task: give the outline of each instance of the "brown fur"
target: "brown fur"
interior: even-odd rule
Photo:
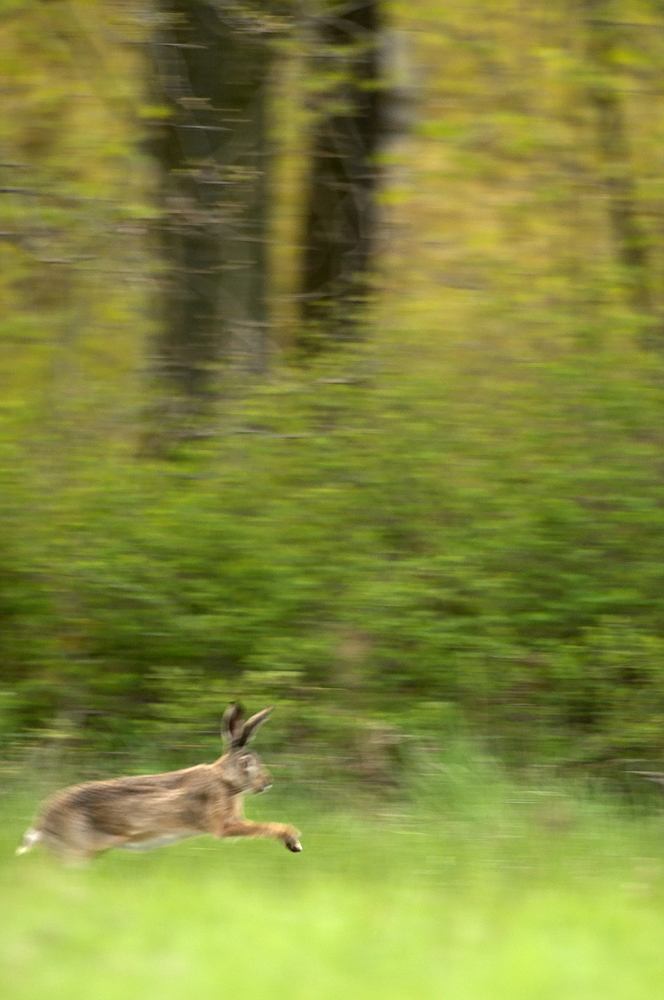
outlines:
[[[245,749],[246,744],[272,710],[266,708],[244,723],[240,707],[232,704],[223,716],[222,731],[229,744],[225,753],[214,764],[203,764],[172,772],[91,782],[64,789],[47,802],[33,827],[27,831],[18,853],[23,853],[40,841],[65,860],[84,860],[111,848],[144,849],[207,833],[219,837],[267,837],[280,840],[293,852],[301,851],[298,830],[280,823],[253,823],[244,818],[242,800],[243,793],[264,791],[271,786],[270,776],[257,755]]]

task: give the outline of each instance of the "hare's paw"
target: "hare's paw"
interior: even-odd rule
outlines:
[[[292,852],[297,853],[302,851],[302,847],[299,838],[300,834],[299,831],[292,829],[287,830],[284,836],[284,842],[287,849]]]

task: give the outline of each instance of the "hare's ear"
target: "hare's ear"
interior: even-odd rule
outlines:
[[[242,735],[242,744],[247,743],[255,734],[258,729],[267,719],[273,710],[274,706],[270,706],[260,711],[251,717],[244,723]]]
[[[222,719],[221,730],[222,738],[230,742],[232,746],[240,744],[243,740],[243,711],[241,707],[238,703],[232,703],[225,711]]]

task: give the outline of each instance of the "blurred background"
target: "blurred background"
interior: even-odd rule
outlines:
[[[194,842],[136,860],[110,855],[86,874],[61,873],[39,855],[0,865],[0,878],[17,917],[0,938],[10,997],[174,998],[228,987],[279,998],[400,997],[654,998],[663,995],[664,880],[660,799],[630,771],[661,767],[664,751],[664,7],[658,0],[295,1],[261,0],[5,0],[0,17],[0,718],[2,839],[7,859],[40,796],[68,781],[183,766],[218,756],[220,715],[228,701],[278,706],[258,745],[276,779],[275,792],[249,806],[250,814],[290,820],[304,830],[302,858],[281,857],[275,845]]]

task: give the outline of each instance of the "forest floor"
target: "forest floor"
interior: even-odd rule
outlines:
[[[518,796],[488,795],[451,812],[391,805],[364,816],[360,810],[345,814],[295,798],[262,797],[248,804],[249,815],[288,819],[303,829],[304,854],[294,857],[273,843],[199,839],[148,854],[109,853],[84,870],[63,869],[39,850],[19,859],[13,854],[34,803],[5,795],[0,826],[0,995],[14,1000],[92,998],[96,1000],[183,1000],[190,997],[236,996],[296,1000],[374,1000],[515,1000],[654,1000],[664,996],[664,828],[661,817],[634,814],[603,800],[524,791]]]

